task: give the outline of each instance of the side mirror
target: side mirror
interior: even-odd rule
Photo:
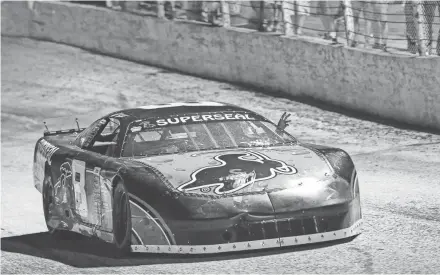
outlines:
[[[277,125],[277,129],[279,130],[283,130],[288,126],[291,121],[292,120],[288,120],[288,118],[292,115],[290,114],[286,114],[288,113],[284,112],[279,121]]]

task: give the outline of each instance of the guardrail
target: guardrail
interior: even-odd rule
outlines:
[[[246,28],[276,34],[291,36],[307,36],[316,37],[353,47],[360,47],[374,50],[423,55],[440,55],[440,1],[356,1],[352,0],[338,1],[315,1],[296,0],[292,1],[102,1],[101,5],[110,8],[172,20],[191,20],[209,23],[218,26],[229,26]],[[100,4],[97,0],[88,4]]]

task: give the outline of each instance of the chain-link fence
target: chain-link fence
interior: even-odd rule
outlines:
[[[133,13],[156,16],[170,20],[186,20],[204,22],[216,26],[246,28],[274,34],[313,37],[329,41],[334,44],[344,44],[350,47],[359,47],[382,51],[399,52],[423,55],[440,55],[440,1],[424,1],[418,0],[408,1],[364,1],[346,0],[342,1],[330,0],[324,1],[298,0],[284,1],[99,1],[89,2]]]
[[[351,7],[351,14],[346,14],[347,18],[349,17],[353,18],[353,25],[354,29],[351,37],[353,46],[362,45],[367,48],[373,48],[385,50],[391,48],[404,50],[414,54],[427,55],[435,54],[440,55],[440,17],[439,13],[440,9],[440,1],[350,1]],[[434,33],[437,39],[434,38]]]

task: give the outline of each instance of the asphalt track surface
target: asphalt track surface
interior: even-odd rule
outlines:
[[[270,273],[440,273],[440,227],[440,135],[402,129],[328,111],[284,98],[270,96],[229,84],[206,80],[99,55],[63,45],[18,38],[2,38],[1,97],[1,215],[1,273],[8,273]],[[285,110],[292,113],[293,124],[287,129],[301,140],[343,148],[352,155],[358,170],[365,226],[363,234],[351,241],[274,250],[209,256],[135,255],[121,259],[113,258],[111,246],[95,240],[80,237],[57,243],[49,237],[44,224],[41,195],[32,185],[32,161],[35,142],[42,134],[42,121],[49,117],[70,116],[73,124],[74,117],[86,113],[171,101],[185,101],[189,100],[218,100],[237,104],[252,109],[276,121]]]

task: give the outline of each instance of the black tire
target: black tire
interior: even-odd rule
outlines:
[[[71,232],[54,228],[49,225],[48,222],[51,217],[49,210],[50,204],[54,202],[54,196],[53,191],[54,185],[51,173],[49,169],[46,169],[45,175],[43,183],[42,193],[43,203],[43,208],[45,221],[49,234],[58,239],[70,239],[72,235]]]
[[[131,239],[131,231],[132,227],[131,220],[131,214],[128,191],[122,181],[119,181],[114,188],[113,197],[113,222],[114,244],[117,250],[118,257],[119,256],[127,255],[130,251]]]

